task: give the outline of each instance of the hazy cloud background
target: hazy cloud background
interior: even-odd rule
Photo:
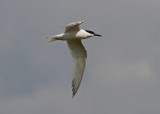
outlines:
[[[160,59],[160,1],[158,0],[81,0],[77,1],[73,0],[16,0],[1,0],[0,3],[0,113],[3,114],[160,114],[160,75]],[[57,34],[63,32],[63,26],[73,21],[78,21],[83,20],[86,22],[82,24],[82,28],[92,30],[103,36],[101,39],[96,37],[83,41],[88,51],[88,56],[86,68],[81,86],[77,94],[73,100],[71,97],[71,81],[72,59],[65,42],[56,42],[52,44],[48,44],[44,36]]]

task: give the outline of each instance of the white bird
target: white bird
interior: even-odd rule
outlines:
[[[74,64],[72,78],[72,98],[74,97],[77,92],[78,89],[80,85],[83,75],[85,67],[87,55],[87,52],[81,41],[82,39],[86,39],[94,36],[98,36],[101,37],[101,35],[97,34],[96,35],[93,31],[80,29],[80,24],[81,24],[85,21],[77,21],[79,22],[74,22],[69,24],[65,26],[65,32],[54,36],[48,36],[48,42],[52,42],[58,40],[66,41],[71,52],[72,56],[74,59]]]

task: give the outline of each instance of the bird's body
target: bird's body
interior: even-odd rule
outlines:
[[[48,39],[49,37],[49,42],[52,42],[56,40],[70,40],[74,39],[78,40],[79,38],[79,40],[84,39],[86,39],[93,36],[93,35],[89,33],[82,29],[78,30],[80,31],[72,31],[63,33],[53,36],[49,36]]]
[[[68,46],[71,51],[72,56],[74,59],[74,70],[72,76],[72,86],[73,98],[76,93],[80,85],[83,75],[85,67],[87,55],[87,52],[81,41],[82,39],[86,39],[95,36],[102,36],[97,34],[96,34],[92,31],[80,29],[79,25],[84,22],[82,21],[77,22],[71,23],[65,26],[65,32],[54,36],[52,36],[46,37],[50,40],[48,41],[51,42],[58,40],[62,40],[67,42]]]

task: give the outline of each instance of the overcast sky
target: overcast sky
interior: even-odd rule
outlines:
[[[78,0],[80,1],[72,0],[1,0],[0,3],[0,114],[160,114],[160,0]],[[82,28],[94,31],[98,34],[100,34],[104,37],[94,37],[83,41],[88,53],[87,63],[83,79],[80,87],[74,99],[72,99],[71,83],[72,65],[72,58],[65,42],[59,41],[49,44],[45,38],[45,36],[58,34],[64,31],[63,26],[71,22],[77,21],[82,20],[86,21],[81,26]]]

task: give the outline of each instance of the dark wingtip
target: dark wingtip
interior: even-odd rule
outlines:
[[[74,88],[74,79],[72,82],[72,98],[75,96],[76,92],[76,90]]]

